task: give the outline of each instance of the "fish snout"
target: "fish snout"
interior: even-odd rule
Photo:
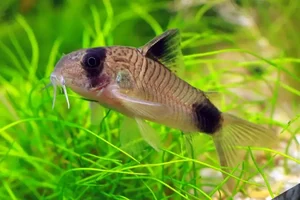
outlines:
[[[52,72],[50,76],[50,80],[53,85],[57,85],[60,86],[65,85],[65,81],[63,76],[59,73],[58,74],[55,70],[54,72]]]

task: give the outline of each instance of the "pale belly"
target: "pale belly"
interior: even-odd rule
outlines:
[[[198,128],[195,125],[192,118],[192,114],[189,112],[183,113],[179,113],[169,112],[165,115],[163,110],[155,114],[154,113],[155,117],[151,117],[147,115],[141,115],[127,108],[122,105],[122,101],[112,94],[111,90],[107,89],[104,89],[100,92],[94,92],[83,90],[80,88],[72,88],[73,91],[81,95],[86,98],[97,101],[101,105],[105,107],[116,111],[126,116],[134,118],[139,118],[154,122],[160,124],[164,125],[168,127],[180,130],[184,132],[198,132]]]

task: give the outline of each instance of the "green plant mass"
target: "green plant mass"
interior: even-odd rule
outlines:
[[[300,123],[300,52],[299,21],[300,1],[262,0],[247,1],[193,0],[98,0],[83,1],[51,0],[42,1],[30,0],[5,0],[0,5],[0,162],[0,199],[157,199],[263,199],[272,198],[298,184],[300,167],[299,143]],[[155,37],[170,29],[179,29],[181,38],[182,64],[173,69],[179,77],[195,87],[207,92],[209,98],[222,112],[231,113],[248,121],[271,129],[280,140],[271,147],[246,146],[239,150],[244,153],[238,167],[231,169],[226,169],[220,165],[214,142],[209,134],[199,133],[188,134],[158,123],[148,122],[156,133],[162,145],[158,151],[146,143],[134,149],[123,144],[130,141],[131,135],[127,138],[121,137],[125,118],[121,113],[104,107],[76,93],[66,86],[66,92],[57,87],[55,102],[53,102],[54,90],[50,82],[50,76],[59,60],[66,54],[83,48],[102,47],[118,45],[139,48]],[[233,188],[227,191],[227,182],[234,179],[238,184]],[[134,135],[136,131],[133,126],[126,129]],[[243,133],[241,138],[247,142],[248,135]],[[257,143],[269,143],[259,137]],[[70,104],[69,109],[66,100],[66,94]]]

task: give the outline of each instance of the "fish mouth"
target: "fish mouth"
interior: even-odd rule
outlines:
[[[97,95],[97,96],[101,95],[101,94],[105,88],[110,84],[108,83],[103,83],[103,84],[92,89],[91,91],[95,92]]]
[[[53,72],[50,76],[50,80],[54,90],[53,92],[53,96],[52,109],[54,109],[56,100],[57,92],[57,86],[61,86],[65,97],[66,99],[68,109],[70,108],[70,104],[67,91],[64,77],[61,75],[57,75],[57,74]]]

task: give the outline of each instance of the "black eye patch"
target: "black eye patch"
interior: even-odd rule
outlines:
[[[81,64],[82,62],[82,65],[87,72],[89,76],[97,76],[102,72],[103,68],[103,64],[105,60],[106,56],[106,52],[105,48],[91,48],[86,51],[86,53],[82,59]]]
[[[87,53],[84,57],[82,61],[83,66],[87,68],[95,68],[99,66],[100,64],[100,60],[99,56],[94,53]]]

